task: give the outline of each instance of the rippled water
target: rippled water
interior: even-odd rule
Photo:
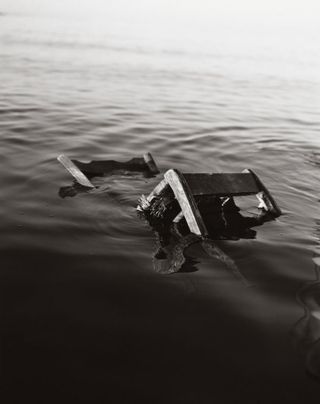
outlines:
[[[0,16],[0,57],[1,215],[1,279],[4,307],[2,323],[3,337],[3,362],[6,402],[24,402],[27,397],[38,403],[77,402],[220,403],[287,403],[318,402],[320,370],[320,297],[319,274],[320,236],[319,181],[320,154],[319,147],[320,55],[310,32],[298,33],[276,31],[267,35],[255,28],[244,30],[221,26],[212,29],[212,34],[189,35],[187,41],[177,34],[148,36],[137,28],[134,32],[107,25],[87,26],[82,20],[8,14]],[[229,272],[223,263],[210,257],[197,244],[188,249],[190,270],[169,276],[153,272],[154,236],[147,225],[138,218],[135,209],[139,195],[151,191],[159,179],[119,175],[92,179],[98,190],[63,199],[59,197],[59,188],[72,183],[71,177],[55,159],[61,152],[83,161],[103,159],[126,160],[147,151],[153,154],[162,172],[172,167],[188,172],[239,171],[247,167],[256,170],[283,210],[282,216],[258,229],[257,239],[219,243],[220,247],[235,260],[247,284]]]

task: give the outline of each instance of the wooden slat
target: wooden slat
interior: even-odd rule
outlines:
[[[204,236],[208,234],[207,230],[192,194],[190,189],[184,177],[178,170],[170,169],[164,175],[165,179],[171,187],[184,215],[190,229],[190,231],[197,235]]]
[[[210,174],[199,174],[184,174],[185,179],[191,190],[193,195],[205,195],[228,196],[239,196],[259,193],[259,189],[251,173],[234,173],[222,174],[218,173]]]
[[[76,180],[77,182],[83,186],[90,188],[95,188],[94,186],[89,180],[80,170],[68,157],[64,155],[61,155],[57,157],[57,159],[67,170]]]
[[[267,207],[274,215],[276,217],[280,216],[282,214],[281,210],[272,196],[269,191],[259,178],[253,171],[249,169],[245,169],[243,173],[250,173],[255,181],[260,192],[257,196],[260,201],[264,203]]]

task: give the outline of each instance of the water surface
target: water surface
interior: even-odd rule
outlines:
[[[78,402],[216,403],[316,403],[320,392],[320,317],[319,258],[320,246],[319,176],[320,158],[319,145],[320,55],[313,39],[313,27],[305,27],[301,32],[265,29],[257,23],[243,27],[224,23],[201,30],[154,30],[145,31],[127,21],[91,24],[82,18],[8,13],[0,16],[0,50],[1,222],[1,278],[3,302],[2,333],[2,355],[5,402],[24,403],[27,398],[36,403]],[[249,287],[227,270],[223,263],[210,257],[197,244],[188,250],[191,270],[168,276],[154,272],[152,262],[154,236],[147,225],[138,218],[135,209],[139,195],[151,191],[160,178],[116,176],[92,179],[99,191],[62,199],[58,196],[60,187],[70,185],[73,181],[55,158],[62,153],[82,161],[102,159],[128,160],[147,151],[153,154],[162,172],[172,167],[189,172],[237,172],[247,167],[256,170],[283,210],[282,216],[258,229],[257,239],[220,243],[220,247],[235,260]]]

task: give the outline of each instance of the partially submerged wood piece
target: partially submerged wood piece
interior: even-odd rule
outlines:
[[[76,180],[79,184],[85,187],[91,188],[95,188],[94,186],[89,180],[71,160],[66,156],[62,154],[57,157],[57,159],[67,170]]]
[[[151,153],[147,152],[149,153],[145,153],[143,156],[145,162],[149,168],[150,172],[154,174],[158,174],[160,172],[151,154]]]
[[[272,196],[269,191],[265,186],[257,175],[250,169],[246,169],[242,172],[246,173],[250,173],[256,183],[259,190],[259,192],[255,194],[260,203],[260,206],[269,211],[276,217],[280,216],[282,214],[281,210]]]
[[[165,179],[170,186],[180,206],[191,232],[197,235],[204,236],[208,235],[208,232],[202,218],[192,194],[192,193],[184,177],[178,170],[170,169],[164,175]]]
[[[75,160],[71,161],[66,155],[59,155],[57,159],[75,179],[82,186],[89,188],[96,188],[90,181],[87,176],[100,176],[106,173],[115,173],[119,170],[123,170],[143,172],[149,171],[151,173],[155,175],[159,173],[159,170],[151,154],[146,152],[142,157],[133,158],[125,162],[120,162],[113,160],[104,160],[90,161],[89,163],[85,163]]]

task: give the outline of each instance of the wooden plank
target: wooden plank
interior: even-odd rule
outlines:
[[[78,183],[85,187],[91,188],[95,188],[94,186],[89,180],[80,170],[67,156],[63,155],[58,155],[57,159],[67,170],[76,180]]]
[[[209,174],[200,174],[197,173],[193,174],[184,174],[185,179],[189,186],[193,195],[205,195],[228,196],[241,196],[259,193],[259,189],[255,180],[251,173],[231,173],[223,174],[219,173]]]
[[[191,232],[197,235],[204,236],[208,235],[207,230],[192,194],[190,189],[184,177],[178,170],[170,169],[164,175],[165,179],[171,187],[185,217]]]
[[[260,192],[257,195],[257,197],[261,203],[267,206],[268,210],[272,212],[275,216],[276,217],[280,216],[282,214],[281,210],[272,196],[269,191],[256,174],[250,169],[245,169],[244,172],[246,173],[250,173],[254,179]]]
[[[143,156],[145,162],[148,166],[150,171],[154,174],[158,174],[160,172],[151,154],[152,153],[145,153]]]

